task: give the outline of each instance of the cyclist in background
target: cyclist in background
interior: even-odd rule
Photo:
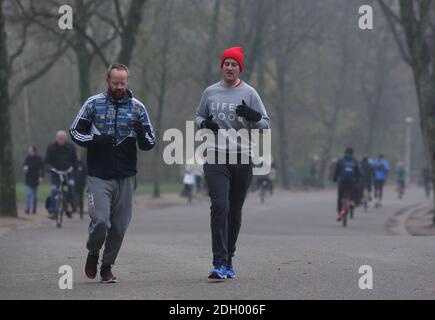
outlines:
[[[376,202],[375,207],[381,207],[381,203],[383,195],[383,187],[386,181],[388,174],[389,170],[389,166],[388,161],[384,159],[384,157],[381,153],[378,158],[378,159],[372,161],[372,167],[374,171],[374,178],[375,194],[374,194]]]
[[[399,199],[403,196],[405,189],[405,180],[406,170],[404,166],[403,162],[398,162],[396,168],[396,172],[397,190],[399,198]]]
[[[351,206],[355,208],[356,188],[360,178],[360,173],[358,164],[356,160],[353,155],[354,151],[351,147],[347,147],[344,153],[344,157],[338,161],[335,171],[333,179],[334,182],[338,182],[337,214],[336,221],[340,221],[342,217],[345,212],[342,211],[342,201],[345,194],[348,193],[351,201]]]
[[[53,172],[50,171],[51,167],[59,171],[67,171],[71,166],[74,170],[77,165],[77,159],[75,146],[67,141],[67,133],[61,130],[56,133],[56,141],[48,146],[45,157],[45,161],[47,169],[51,174],[51,192],[49,208],[49,218],[54,219],[56,218],[55,212],[56,204],[54,199],[59,191],[58,189],[59,181],[59,176]],[[73,191],[75,186],[74,173],[70,173],[67,178],[68,190],[67,199],[72,208],[72,211],[67,211],[66,214],[68,218],[72,218],[72,213],[76,211],[76,207],[73,195]]]

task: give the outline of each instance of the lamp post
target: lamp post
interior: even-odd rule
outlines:
[[[411,124],[414,120],[410,117],[405,118],[406,130],[406,135],[405,156],[405,164],[406,172],[405,181],[406,185],[408,185],[410,181],[410,172],[411,164],[410,166],[411,160]]]

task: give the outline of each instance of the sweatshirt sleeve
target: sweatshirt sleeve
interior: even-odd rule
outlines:
[[[258,93],[253,89],[252,97],[251,101],[251,105],[250,107],[261,114],[262,116],[261,120],[257,122],[252,124],[252,128],[259,129],[270,129],[270,119],[266,111],[266,109]]]
[[[144,105],[140,104],[140,111],[139,118],[142,124],[142,125],[147,126],[144,128],[146,128],[143,136],[137,136],[137,142],[140,149],[145,151],[150,150],[155,146],[156,141],[155,132],[152,125],[150,118],[146,109]]]
[[[94,100],[90,98],[84,103],[74,121],[69,131],[71,138],[74,142],[80,146],[85,147],[89,147],[91,144],[93,139],[93,135],[91,131],[93,121],[94,113]]]
[[[198,128],[201,128],[201,123],[209,117],[209,112],[207,106],[207,91],[204,91],[202,95],[201,99],[196,111],[195,118],[195,122]]]

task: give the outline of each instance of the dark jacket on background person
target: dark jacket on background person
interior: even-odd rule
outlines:
[[[47,164],[47,169],[54,168],[61,171],[66,170],[70,167],[75,168],[77,163],[77,158],[75,146],[72,144],[67,142],[63,145],[59,145],[56,141],[48,146],[45,159],[45,163]]]
[[[355,184],[359,182],[360,178],[360,172],[359,168],[358,163],[355,158],[351,155],[346,155],[341,159],[339,160],[336,166],[333,181],[336,182],[338,181],[339,184],[345,183],[350,184]],[[347,177],[346,171],[349,167],[353,167],[354,173],[348,176]]]
[[[132,92],[128,89],[128,95],[120,100],[116,100],[106,91],[91,97],[84,103],[70,129],[70,134],[73,141],[79,145],[87,148],[87,159],[88,175],[107,180],[117,178],[129,177],[137,174],[137,152],[136,143],[141,150],[149,150],[153,148],[155,144],[155,134],[149,117],[145,107],[141,102],[133,97]],[[94,137],[103,134],[115,137],[116,141],[115,145],[101,147],[95,143]],[[138,136],[133,129],[132,118],[135,118],[143,124],[146,129],[142,136]]]
[[[363,185],[364,186],[371,186],[374,176],[374,172],[372,167],[369,161],[367,160],[362,160],[360,164],[361,170],[361,182]]]
[[[31,187],[35,187],[39,185],[39,179],[40,177],[44,177],[44,168],[43,159],[38,155],[28,155],[25,160],[23,166],[27,166],[27,170],[25,172],[25,183],[26,185]]]

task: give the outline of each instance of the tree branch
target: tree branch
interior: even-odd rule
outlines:
[[[403,24],[400,18],[394,14],[393,10],[386,4],[385,4],[383,0],[378,0],[378,2],[386,18],[400,51],[403,58],[409,65],[412,65],[412,59],[408,52],[407,52],[403,43],[400,37],[396,28],[396,23],[397,23],[403,27]]]
[[[27,23],[25,23],[23,27],[23,31],[21,44],[18,47],[16,51],[9,56],[9,61],[8,65],[9,69],[8,73],[11,73],[12,67],[13,69],[13,64],[16,58],[17,58],[23,53],[27,40],[27,31],[29,24]]]
[[[77,30],[80,35],[91,45],[93,49],[95,54],[99,57],[100,57],[101,61],[107,66],[109,66],[109,62],[108,61],[101,50],[102,49],[102,45],[98,46],[94,39],[88,35],[86,33],[81,27],[77,26],[75,26],[75,30]],[[110,39],[111,42],[114,39]],[[107,43],[107,42],[108,41],[104,42]]]
[[[61,58],[64,53],[69,49],[69,45],[61,46],[60,42],[57,52],[53,55],[53,59],[49,61],[45,64],[37,71],[32,74],[18,84],[13,91],[11,95],[11,104],[14,104],[20,93],[24,87],[35,81],[40,78],[47,73],[59,58]]]
[[[122,14],[120,8],[119,1],[117,0],[113,0],[115,6],[115,10],[118,20],[120,26],[122,30],[125,29],[125,25],[124,23]]]

